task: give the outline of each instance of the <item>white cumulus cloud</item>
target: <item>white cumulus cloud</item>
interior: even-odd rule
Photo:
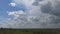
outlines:
[[[9,6],[15,7],[16,5],[16,3],[10,3]]]

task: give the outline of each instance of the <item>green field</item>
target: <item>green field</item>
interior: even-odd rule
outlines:
[[[0,29],[0,34],[60,34],[60,29]]]

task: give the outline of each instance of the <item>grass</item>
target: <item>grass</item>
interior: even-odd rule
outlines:
[[[0,34],[60,34],[60,29],[0,29]]]

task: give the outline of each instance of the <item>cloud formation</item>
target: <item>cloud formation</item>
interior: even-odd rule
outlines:
[[[10,3],[9,6],[15,7],[16,5],[16,3]]]
[[[60,27],[59,23],[60,25],[60,14],[59,16],[60,12],[59,13],[60,9],[60,6],[59,8],[60,4],[60,0],[13,0],[12,2],[16,3],[17,6],[20,6],[21,3],[24,4],[25,7],[27,8],[25,12],[23,10],[13,11],[9,12],[8,15],[12,17],[12,18],[14,18],[9,21],[8,19],[8,22],[13,23],[13,25],[10,24],[10,27],[15,28],[55,28]],[[11,21],[12,22],[10,22],[10,21]]]

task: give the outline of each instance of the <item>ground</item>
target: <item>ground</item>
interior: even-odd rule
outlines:
[[[60,34],[60,29],[0,29],[0,34]]]

